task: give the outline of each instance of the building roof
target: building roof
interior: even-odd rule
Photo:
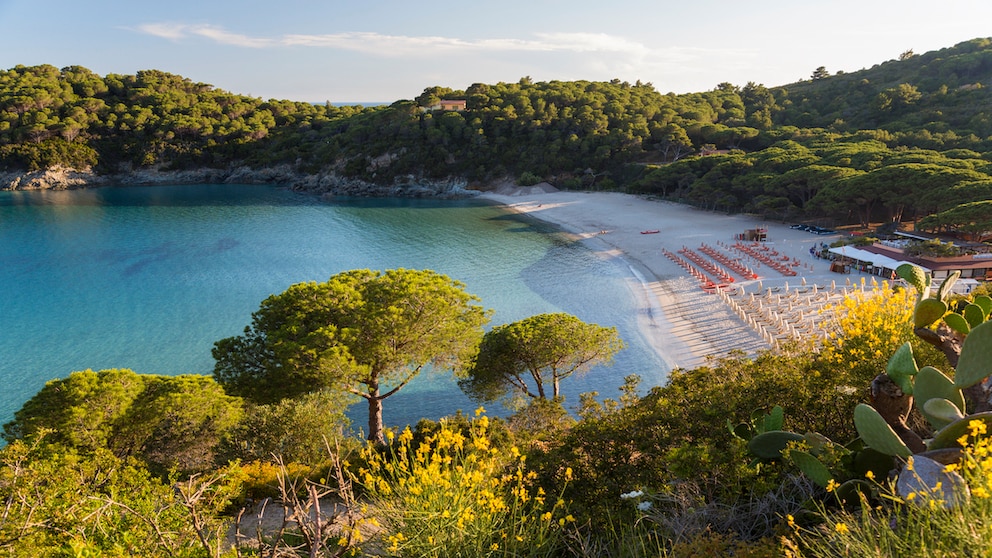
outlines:
[[[852,246],[843,246],[839,247],[829,248],[829,252],[862,262],[868,262],[877,267],[894,270],[904,263],[916,263],[900,259],[893,258],[883,254],[876,253],[863,249]],[[915,264],[923,267],[924,271],[931,271],[930,269],[919,264]]]
[[[975,254],[951,257],[905,256],[900,249],[879,244],[875,244],[864,248],[865,251],[883,255],[896,259],[901,259],[932,270],[939,270],[992,269],[992,254],[987,253],[981,254]]]

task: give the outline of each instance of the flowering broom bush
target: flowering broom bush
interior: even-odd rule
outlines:
[[[561,550],[564,530],[575,520],[567,513],[565,502],[559,498],[549,498],[540,487],[534,485],[535,474],[526,470],[526,459],[514,446],[504,453],[493,446],[487,434],[489,421],[479,408],[465,435],[442,420],[440,428],[414,448],[412,432],[407,427],[398,436],[388,433],[389,443],[385,451],[369,445],[362,454],[366,465],[359,470],[356,481],[365,489],[370,503],[367,513],[379,518],[383,528],[380,537],[381,549],[392,556],[438,557],[474,556],[552,556]],[[570,480],[571,470],[564,471],[565,482]]]
[[[853,382],[868,383],[880,370],[884,370],[889,357],[904,343],[915,339],[911,325],[911,318],[916,300],[913,292],[907,289],[893,290],[879,287],[873,280],[870,288],[850,293],[841,301],[822,310],[833,316],[833,330],[821,351],[821,359],[836,371],[846,373]]]

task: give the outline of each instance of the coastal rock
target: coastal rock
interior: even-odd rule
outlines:
[[[240,166],[225,169],[203,168],[173,170],[151,167],[135,169],[125,165],[110,174],[100,175],[89,169],[79,170],[59,167],[33,172],[0,172],[0,189],[8,190],[29,189],[66,189],[105,186],[159,185],[172,184],[276,184],[286,186],[294,190],[325,196],[386,197],[461,198],[477,195],[477,191],[469,189],[464,179],[423,180],[412,175],[402,177],[386,185],[343,177],[332,171],[322,171],[315,174],[301,173],[289,165],[259,168]]]
[[[0,190],[54,189],[59,190],[92,186],[100,186],[105,185],[105,178],[98,175],[88,168],[79,170],[59,166],[37,171],[24,173],[20,172],[0,172]]]

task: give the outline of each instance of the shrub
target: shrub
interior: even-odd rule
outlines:
[[[439,429],[415,446],[413,433],[408,427],[397,436],[389,432],[389,445],[382,450],[370,444],[363,453],[365,465],[359,472],[356,480],[365,490],[370,501],[369,511],[377,516],[384,529],[379,535],[382,546],[389,555],[425,557],[472,556],[553,556],[562,549],[562,531],[574,520],[567,513],[564,500],[549,496],[534,484],[535,474],[527,471],[524,456],[515,448],[502,452],[494,448],[488,436],[489,421],[487,416],[477,416],[471,423],[468,435],[442,421]],[[565,472],[566,483],[571,472]]]
[[[524,171],[519,177],[516,183],[521,186],[532,186],[537,184],[541,182],[542,178],[533,173],[528,171]]]

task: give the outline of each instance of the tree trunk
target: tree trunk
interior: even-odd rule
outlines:
[[[368,423],[369,431],[367,437],[368,441],[376,442],[381,444],[385,442],[383,432],[382,405],[382,400],[379,396],[379,390],[377,385],[374,388],[370,387],[369,391],[368,404],[369,408],[368,415]]]

